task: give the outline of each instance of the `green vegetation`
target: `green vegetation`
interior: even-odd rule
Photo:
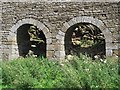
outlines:
[[[83,47],[90,47],[90,46],[94,45],[94,44],[93,40],[80,40],[80,46]]]
[[[66,59],[62,61],[54,61],[43,58],[34,58],[32,57],[8,61],[3,61],[1,67],[2,73],[2,77],[0,82],[1,84],[0,88],[16,88],[24,90],[24,89],[29,88],[88,88],[86,89],[93,88],[119,88],[119,80],[120,76],[118,74],[118,60],[113,58],[112,59],[110,58],[103,60],[103,62],[102,62],[98,60],[93,60],[90,58],[84,55],[80,55],[80,57],[74,56],[72,59],[68,60]]]

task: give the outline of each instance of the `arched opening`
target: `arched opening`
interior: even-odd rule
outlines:
[[[105,38],[103,34],[100,29],[96,26],[90,23],[78,23],[74,25],[73,25],[69,28],[68,29],[65,34],[65,54],[68,55],[75,55],[79,56],[81,54],[79,53],[86,54],[91,57],[94,58],[96,55],[100,57],[101,58],[103,58],[104,57],[106,52],[105,47]]]
[[[24,24],[18,28],[17,31],[17,41],[19,56],[25,57],[30,56],[34,56],[39,57],[41,56],[46,57],[46,38],[42,30],[40,30],[35,26],[31,24]]]

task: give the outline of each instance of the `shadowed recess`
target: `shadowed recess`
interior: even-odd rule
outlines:
[[[96,56],[100,58],[103,58],[105,55],[105,38],[103,34],[99,28],[92,24],[88,23],[78,23],[74,25],[67,29],[69,30],[66,31],[65,38],[65,51],[66,55],[75,55],[79,56],[81,54],[79,53],[86,54],[94,59]]]
[[[41,56],[46,57],[46,39],[44,34],[42,30],[40,30],[35,26],[31,24],[25,24],[21,26],[17,29],[17,41],[19,53],[19,56],[26,57],[30,56],[41,57]]]

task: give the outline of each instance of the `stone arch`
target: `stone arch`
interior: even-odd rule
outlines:
[[[9,59],[13,59],[18,57],[19,56],[17,42],[16,37],[17,33],[17,29],[21,26],[25,24],[30,24],[34,25],[40,30],[42,30],[46,38],[46,50],[48,46],[49,48],[49,44],[50,44],[52,40],[51,39],[51,32],[50,34],[49,30],[44,24],[37,20],[30,18],[26,18],[28,19],[24,19],[20,20],[13,26],[12,27],[10,30],[9,36],[7,37],[9,42],[11,42],[10,46],[9,47],[10,50],[9,55]],[[48,56],[47,53],[47,49],[46,52],[46,58]]]
[[[61,44],[63,48],[64,46],[65,41],[64,43],[65,35],[65,34],[68,29],[69,28],[74,25],[78,23],[90,23],[98,27],[104,35],[105,39],[106,49],[106,56],[112,56],[112,49],[108,46],[112,43],[113,39],[112,41],[112,35],[110,31],[104,24],[102,21],[96,18],[86,16],[82,16],[80,17],[76,17],[67,22],[64,23],[62,28],[61,31],[59,31],[56,38],[58,39],[58,41],[61,41]],[[65,50],[64,50],[60,52],[64,53],[64,58],[65,56]],[[61,38],[57,38],[58,36]],[[63,58],[63,55],[62,56]]]

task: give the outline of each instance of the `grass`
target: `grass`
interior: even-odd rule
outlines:
[[[31,57],[27,58],[19,59],[8,61],[3,61],[1,67],[2,72],[1,83],[0,88],[16,88],[24,90],[24,89],[29,88],[88,88],[86,89],[95,88],[119,88],[120,84],[119,85],[119,80],[120,76],[118,74],[118,62],[117,58],[108,58],[103,60],[102,62],[98,60],[92,60],[91,58],[84,55],[80,55],[80,57],[74,56],[73,58],[68,60],[66,59],[62,61],[55,61],[49,60],[45,58],[35,58]]]

